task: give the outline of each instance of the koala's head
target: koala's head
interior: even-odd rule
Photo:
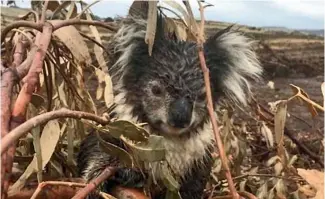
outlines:
[[[204,80],[198,55],[198,50],[195,43],[171,40],[164,37],[156,38],[151,57],[148,53],[148,47],[144,40],[146,24],[142,21],[133,21],[135,23],[123,26],[115,37],[116,45],[115,51],[117,58],[115,63],[110,71],[113,77],[113,83],[117,93],[123,93],[123,103],[132,107],[132,111],[125,111],[124,113],[131,114],[142,122],[146,122],[157,132],[161,135],[174,136],[179,136],[195,132],[208,120],[208,114],[206,106],[206,96]],[[210,79],[213,98],[216,106],[219,97],[226,96],[235,101],[246,104],[246,93],[249,92],[249,85],[245,77],[257,77],[262,72],[255,55],[250,48],[250,42],[247,38],[240,35],[229,30],[225,30],[207,40],[204,50],[207,64],[210,71]]]

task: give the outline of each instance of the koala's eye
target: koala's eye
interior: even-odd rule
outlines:
[[[155,85],[151,88],[152,93],[157,96],[161,96],[163,92],[161,88],[159,86]]]

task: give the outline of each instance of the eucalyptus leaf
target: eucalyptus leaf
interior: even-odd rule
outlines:
[[[148,141],[146,142],[142,142],[135,144],[130,143],[132,142],[127,143],[128,145],[131,149],[134,154],[135,155],[141,160],[147,162],[155,162],[165,160],[165,149],[163,145],[164,139],[163,141],[164,138],[160,136],[151,135],[148,139]]]
[[[116,138],[120,138],[121,134],[122,135],[125,137],[134,141],[146,141],[149,136],[149,133],[144,129],[136,125],[131,122],[124,120],[119,120],[115,121],[106,126],[105,128],[108,128],[110,135],[111,135]]]
[[[182,198],[179,192],[177,191],[173,191],[167,190],[166,194],[165,199],[182,199]]]
[[[180,186],[180,185],[177,180],[173,177],[170,171],[167,166],[167,163],[165,162],[161,164],[161,171],[163,175],[162,180],[164,184],[168,190],[174,192],[179,190]]]
[[[128,152],[121,148],[115,145],[108,142],[107,142],[103,139],[98,131],[96,131],[97,138],[98,138],[101,149],[105,152],[113,156],[114,156],[118,157],[125,166],[129,167],[133,167],[133,159],[131,155]]]

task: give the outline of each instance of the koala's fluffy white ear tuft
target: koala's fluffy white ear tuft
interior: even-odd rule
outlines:
[[[248,79],[252,79],[256,80],[259,79],[263,71],[256,55],[252,48],[253,41],[240,33],[231,30],[231,27],[219,32],[207,40],[205,48],[208,66],[211,72],[211,78],[212,84],[215,83],[230,99],[243,105],[247,105],[247,98],[251,93]]]

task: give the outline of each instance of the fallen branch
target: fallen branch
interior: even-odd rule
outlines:
[[[115,173],[116,168],[112,167],[107,167],[99,176],[87,184],[87,186],[80,190],[72,199],[81,199],[86,198],[86,196],[94,190],[99,185],[105,180],[111,176]]]
[[[107,125],[110,121],[109,119],[103,118],[93,114],[80,111],[76,111],[65,109],[67,108],[62,108],[62,109],[45,113],[34,117],[25,122],[10,132],[2,139],[1,144],[1,155],[7,150],[12,143],[18,140],[18,139],[26,134],[37,125],[40,125],[54,119],[63,118],[87,119],[94,121],[102,125]]]

